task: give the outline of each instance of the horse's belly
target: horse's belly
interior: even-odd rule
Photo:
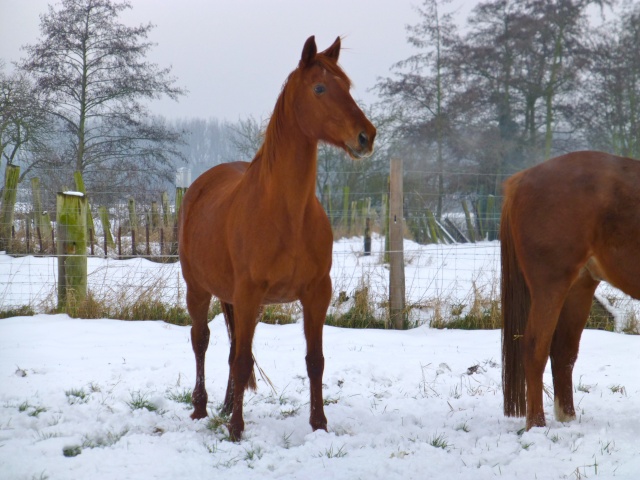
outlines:
[[[287,259],[287,261],[279,262],[278,266],[273,268],[266,283],[265,303],[286,303],[298,300],[302,292],[306,291],[321,280],[323,280],[329,275],[331,262],[330,254],[327,259],[313,258],[309,258]]]

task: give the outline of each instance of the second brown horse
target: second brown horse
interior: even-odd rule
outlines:
[[[339,38],[325,51],[318,53],[314,37],[310,37],[304,45],[298,67],[290,74],[281,92],[266,130],[264,141],[252,162],[235,162],[216,166],[197,178],[184,196],[179,219],[179,253],[183,276],[187,286],[187,307],[192,320],[191,338],[196,361],[196,382],[193,394],[193,419],[207,417],[207,397],[204,366],[209,337],[207,314],[212,295],[220,300],[230,336],[229,376],[223,411],[232,414],[229,424],[230,439],[239,440],[244,429],[243,396],[246,388],[255,386],[252,340],[261,307],[266,304],[300,301],[303,309],[305,335],[307,346],[306,364],[310,383],[310,423],[313,429],[328,429],[323,407],[322,380],[324,366],[322,331],[332,292],[330,274],[333,238],[330,223],[316,195],[317,148],[319,140],[340,147],[354,159],[371,156],[376,130],[350,95],[350,80],[337,63],[341,47]]]
[[[500,229],[502,261],[503,361],[504,412],[508,416],[526,416],[526,428],[545,426],[545,417],[543,407],[543,372],[550,356],[553,380],[556,420],[567,421],[575,418],[572,375],[581,336],[586,324],[596,288],[601,281],[606,281],[635,298],[640,298],[640,161],[593,151],[566,154],[514,175],[506,182]]]

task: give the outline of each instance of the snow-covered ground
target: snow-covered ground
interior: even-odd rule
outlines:
[[[502,413],[499,331],[435,330],[425,325],[405,331],[354,330],[324,327],[325,358],[324,393],[329,432],[312,432],[308,422],[308,384],[304,359],[305,347],[301,325],[258,325],[254,343],[255,357],[276,388],[275,392],[259,378],[259,391],[245,394],[245,437],[239,444],[227,441],[225,428],[207,420],[191,421],[190,406],[179,400],[194,387],[195,367],[188,329],[158,321],[140,322],[72,319],[65,315],[40,315],[0,320],[0,479],[207,479],[211,478],[264,479],[372,479],[595,478],[637,479],[640,475],[640,375],[640,336],[585,330],[574,374],[577,421],[565,425],[554,420],[551,398],[544,399],[548,426],[523,433],[524,419],[505,418]],[[497,242],[453,247],[422,247],[406,242],[408,302],[427,306],[437,294],[461,304],[474,287],[490,289],[497,281],[499,253]],[[109,291],[161,287],[169,302],[183,298],[178,264],[160,265],[137,259],[125,261],[90,259],[91,285]],[[53,302],[55,261],[33,257],[14,259],[0,254],[0,307],[27,304],[38,306]],[[361,257],[360,239],[336,242],[333,273],[335,289],[351,295],[365,273],[372,291],[384,295],[387,271],[380,261],[378,242],[371,257]],[[212,333],[207,359],[207,381],[212,419],[222,400],[227,376],[228,339],[221,316],[210,323]],[[632,312],[638,305],[621,296],[619,302]],[[547,370],[544,381],[551,391],[551,375]]]

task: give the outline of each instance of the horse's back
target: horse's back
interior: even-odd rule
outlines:
[[[515,175],[507,181],[505,191],[513,230],[521,247],[520,252],[528,252],[528,258],[522,259],[533,264],[545,263],[550,269],[560,265],[589,263],[593,276],[609,282],[636,297],[640,295],[640,226],[640,161],[599,152],[584,152],[567,154],[550,160]]]

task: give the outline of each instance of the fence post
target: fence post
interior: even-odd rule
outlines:
[[[158,209],[158,205],[157,201],[152,201],[151,204],[151,226],[154,231],[159,227],[160,222],[160,218]]]
[[[364,256],[370,256],[371,252],[371,232],[370,223],[371,219],[367,216],[365,219],[364,240]]]
[[[169,208],[169,199],[168,194],[165,190],[161,195],[161,201],[163,213],[163,225],[166,227],[170,226],[171,220],[171,216]]]
[[[40,181],[38,177],[33,177],[31,180],[33,211],[34,226],[36,227],[36,232],[40,231],[40,229],[42,222],[42,206],[40,186]],[[42,250],[42,243],[41,245],[41,252]]]
[[[468,206],[466,200],[463,199],[461,203],[462,203],[462,207],[464,211],[467,228],[469,239],[474,244],[476,241],[475,229],[472,222],[471,217]]]
[[[132,196],[128,200],[128,204],[129,218],[130,228],[132,232],[138,229],[138,222],[136,212],[135,204],[135,200]]]
[[[98,209],[99,216],[101,223],[105,240],[105,258],[107,255],[107,247],[115,248],[115,244],[111,230],[111,227],[109,219],[109,215],[108,210],[106,206],[100,206]]]
[[[342,223],[343,235],[348,235],[349,223],[349,199],[350,189],[348,185],[343,188],[343,200],[342,219]]]
[[[384,240],[384,246],[383,263],[389,263],[389,252],[390,248],[389,243],[389,194],[382,194],[381,214],[382,224],[381,226],[383,230]]]
[[[12,237],[12,231],[14,216],[14,211],[17,195],[17,186],[19,181],[20,167],[13,165],[7,165],[5,172],[5,182],[0,209],[0,250],[10,250]]]
[[[487,197],[485,215],[485,229],[489,241],[498,239],[497,228],[497,223],[495,219],[495,196],[490,194]]]
[[[58,310],[68,310],[70,302],[75,305],[86,297],[87,289],[87,256],[86,247],[87,225],[87,207],[86,197],[78,192],[59,192],[57,196],[57,228],[58,238],[57,243],[58,265]]]
[[[390,172],[390,194],[389,217],[389,243],[390,285],[389,291],[390,313],[390,328],[401,329],[405,328],[405,280],[403,246],[403,168],[402,159],[392,157]]]

